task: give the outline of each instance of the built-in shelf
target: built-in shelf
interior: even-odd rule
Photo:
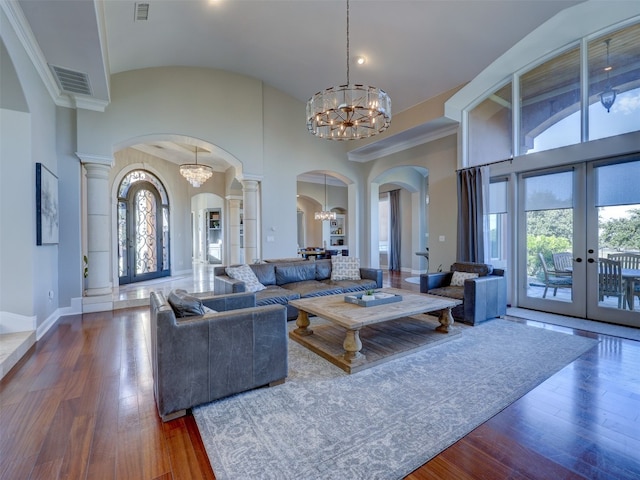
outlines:
[[[346,218],[344,214],[337,214],[335,220],[329,221],[329,240],[327,243],[327,248],[332,249],[347,249],[346,221],[345,220]]]

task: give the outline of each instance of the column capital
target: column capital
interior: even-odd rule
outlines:
[[[83,166],[86,172],[86,179],[98,178],[108,180],[111,167],[112,166],[100,163],[82,163]]]
[[[257,191],[258,185],[260,182],[256,180],[245,179],[241,179],[241,183],[245,192],[250,191]]]

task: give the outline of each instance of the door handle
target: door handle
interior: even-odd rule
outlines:
[[[586,261],[588,261],[588,263],[593,263],[596,261],[592,258],[590,258]]]
[[[582,262],[582,258],[579,257],[574,260],[578,263],[581,263]]]

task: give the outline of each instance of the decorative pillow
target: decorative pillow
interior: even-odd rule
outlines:
[[[252,270],[249,265],[245,264],[246,265],[242,265],[234,267],[227,267],[226,270],[227,275],[232,278],[238,280],[245,282],[246,290],[249,292],[256,292],[262,290],[266,288],[258,279],[254,272]]]
[[[467,279],[477,278],[480,275],[477,273],[473,273],[454,271],[450,284],[450,286],[464,286],[464,281]]]
[[[189,317],[190,316],[200,316],[205,314],[205,311],[201,301],[197,298],[188,294],[185,290],[179,289],[171,291],[167,299],[174,311],[177,318]]]
[[[361,280],[360,271],[360,263],[359,258],[344,256],[331,256],[332,265],[331,278],[332,281],[345,280]]]

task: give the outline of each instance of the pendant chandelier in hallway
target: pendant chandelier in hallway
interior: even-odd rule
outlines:
[[[333,86],[315,94],[308,100],[306,110],[307,126],[310,132],[318,137],[334,140],[348,140],[366,138],[372,136],[385,130],[389,127],[391,119],[391,100],[385,91],[373,86],[350,83],[350,54],[349,31],[349,0],[347,0],[346,32],[347,74],[347,81],[345,85]]]
[[[198,164],[197,153],[198,155],[198,148],[196,145],[195,150],[195,164],[186,164],[180,165],[180,173],[193,187],[198,188],[204,183],[213,175],[213,171],[211,167],[207,165]]]
[[[324,210],[315,213],[314,218],[321,221],[332,220],[336,220],[336,213],[328,210],[327,207],[327,185],[326,174],[324,175],[325,197]]]

